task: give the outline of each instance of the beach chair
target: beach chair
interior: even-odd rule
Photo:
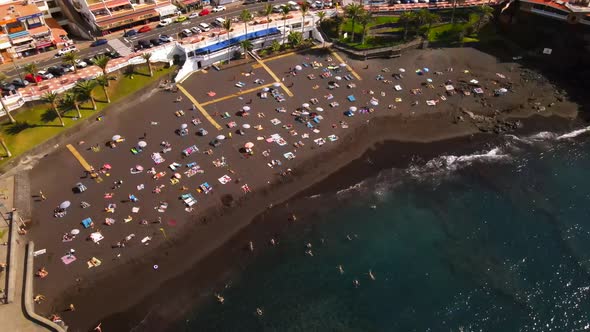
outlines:
[[[350,95],[347,97],[348,101],[353,102],[357,101],[356,100],[356,97],[355,99],[354,95]]]
[[[231,115],[227,112],[226,112],[221,115],[222,119],[227,119],[231,117]]]
[[[84,228],[88,228],[92,226],[93,224],[92,219],[90,218],[86,218],[81,221],[83,222],[81,222]]]
[[[235,85],[236,87],[241,88],[245,87],[246,85],[246,84],[240,81],[241,82],[237,82]]]
[[[133,153],[132,154],[136,155],[142,152],[143,150],[141,148],[137,147],[134,147],[129,150]]]

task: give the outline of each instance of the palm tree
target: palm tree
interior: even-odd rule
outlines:
[[[432,24],[440,22],[441,19],[439,15],[433,13],[426,9],[421,9],[417,14],[417,20],[419,21],[420,25],[427,25],[427,28],[425,34],[427,37],[432,27]]]
[[[351,21],[352,32],[351,37],[351,41],[354,41],[355,29],[355,24],[358,18],[362,11],[364,11],[363,7],[361,5],[352,3],[352,4],[347,5],[344,9],[346,17],[348,17]]]
[[[3,137],[0,137],[0,143],[5,151],[6,153],[6,157],[9,158],[13,155],[12,154],[9,149]]]
[[[267,25],[267,30],[269,29],[271,18],[270,20],[270,16],[272,13],[273,8],[272,4],[266,4],[263,9],[261,13],[266,17]],[[266,42],[266,39],[268,35],[264,37]]]
[[[372,12],[364,10],[359,16],[358,19],[360,25],[361,23],[362,29],[362,39],[361,44],[365,44],[366,31],[367,25],[373,21],[373,19]]]
[[[74,92],[75,90],[79,95],[81,99],[86,100],[90,99],[92,103],[93,107],[93,110],[96,110],[97,108],[96,102],[92,94],[93,90],[94,89],[96,85],[96,81],[92,80],[88,80],[84,81],[81,81],[77,82],[74,88]]]
[[[288,40],[290,44],[294,47],[296,47],[300,45],[302,41],[302,35],[300,32],[296,31],[291,31],[288,36]]]
[[[246,60],[247,58],[248,51],[250,51],[251,50],[253,46],[251,41],[246,39],[246,40],[241,41],[241,43],[240,43],[245,55]]]
[[[147,52],[149,53],[144,53],[140,56],[145,60],[149,71],[150,77],[153,77],[153,73],[152,66],[150,60],[152,56],[152,53],[151,53]],[[108,80],[107,83],[108,85]]]
[[[281,8],[281,13],[282,17],[281,17],[284,22],[283,27],[283,44],[285,44],[287,36],[286,31],[286,21],[288,18],[290,10],[288,6],[284,6],[282,7]]]
[[[16,122],[12,115],[11,114],[9,109],[7,105],[4,103],[3,96],[0,95],[0,103],[2,107],[5,111],[6,112],[8,117],[9,117],[10,123],[14,123]],[[0,84],[4,84],[7,78],[7,76],[3,73],[0,72]]]
[[[451,21],[451,25],[453,25],[454,24],[455,10],[458,4],[462,4],[466,2],[466,0],[452,0],[452,10]]]
[[[47,92],[42,96],[42,100],[47,103],[51,105],[52,109],[56,114],[59,119],[60,122],[62,127],[66,126],[61,115],[60,111],[58,110],[59,96],[57,93],[53,92]]]
[[[229,43],[230,35],[232,23],[232,20],[230,19],[225,19],[222,25],[223,27],[227,32],[227,39],[229,45]],[[227,48],[228,58],[228,63],[230,59],[230,51],[231,47],[229,47]]]
[[[76,63],[79,59],[79,57],[77,53],[75,52],[71,52],[64,54],[62,60],[64,64],[68,64],[74,67],[74,72],[75,73],[77,72]]]
[[[404,32],[403,37],[404,40],[407,40],[407,37],[410,26],[414,24],[416,21],[416,16],[415,12],[409,11],[407,11],[402,13],[399,17],[399,18],[398,22],[402,24]]]
[[[475,26],[475,31],[479,31],[484,24],[488,22],[487,21],[493,17],[494,9],[491,7],[487,5],[483,5],[478,8],[478,19]]]
[[[109,77],[107,76],[102,75],[100,76],[99,76],[95,79],[97,84],[98,85],[102,87],[107,103],[109,103],[111,102],[109,94],[107,89],[109,82]]]
[[[316,13],[318,14],[317,15],[319,19],[319,21],[320,27],[322,23],[326,16],[326,12],[324,11],[320,11]]]
[[[99,55],[101,56],[97,56],[93,61],[93,63],[97,66],[102,69],[103,73],[104,76],[108,76],[107,75],[106,69],[110,60],[110,58],[104,55]]]
[[[304,23],[305,17],[310,7],[309,3],[307,1],[303,1],[300,6],[300,10],[302,15],[302,22],[301,31],[302,37],[304,34]]]
[[[36,77],[37,76],[38,68],[36,64],[34,63],[29,63],[25,65],[24,65],[23,69],[25,73],[32,75],[34,81],[37,86],[38,83]]]
[[[64,94],[62,101],[63,106],[70,108],[72,108],[72,107],[76,109],[78,118],[82,118],[82,115],[79,106],[80,101],[79,100],[79,95],[76,91],[72,90],[70,90]]]
[[[249,10],[245,9],[240,13],[239,17],[240,21],[241,21],[244,23],[245,31],[246,36],[247,34],[247,26],[249,22],[253,19],[253,15],[252,14]]]

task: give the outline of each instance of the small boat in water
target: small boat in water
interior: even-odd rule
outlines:
[[[256,308],[256,311],[257,315],[262,316],[264,315],[262,314],[264,314],[262,309],[260,308]]]
[[[372,270],[369,270],[368,274],[371,280],[376,280],[375,276],[373,275]]]
[[[249,246],[248,246],[250,251],[253,251],[254,250],[254,246],[252,241],[249,242]]]
[[[222,304],[224,303],[224,299],[221,295],[217,294],[215,294],[215,298],[216,297],[218,302]]]
[[[343,275],[344,271],[342,265],[340,265],[339,264],[338,269],[341,275],[342,273]]]
[[[356,279],[354,280],[353,281],[353,285],[356,287],[354,288],[358,288],[360,286],[360,282]]]

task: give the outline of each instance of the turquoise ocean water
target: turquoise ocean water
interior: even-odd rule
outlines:
[[[185,331],[582,331],[590,328],[590,165],[588,128],[571,133],[559,134],[545,132],[526,137],[506,136],[501,144],[463,156],[446,155],[403,169],[388,169],[356,185],[338,192],[304,199],[310,201],[321,200],[331,207],[282,237],[279,245],[259,255],[222,294],[225,304],[218,304],[214,298],[189,314],[175,329]],[[263,316],[256,315],[256,307],[263,310]],[[313,256],[305,254],[310,244]],[[367,276],[370,269],[376,280]]]

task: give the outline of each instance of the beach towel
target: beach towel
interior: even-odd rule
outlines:
[[[156,152],[151,155],[152,160],[156,163],[154,164],[159,164],[165,161],[165,159],[160,155],[161,154]]]
[[[352,102],[356,101],[356,97],[355,99],[354,95],[350,95],[346,98],[351,102]]]
[[[89,261],[87,261],[88,268],[91,268],[100,266],[102,262],[98,259],[96,257],[92,257]]]
[[[85,227],[83,228],[87,228],[91,227],[92,223],[92,219],[90,218],[86,218],[82,220],[82,225]]]
[[[68,265],[75,261],[76,261],[76,257],[72,255],[66,255],[61,257],[61,261],[66,265]]]
[[[218,179],[218,181],[222,184],[226,184],[230,182],[231,182],[231,178],[227,175],[225,175]]]

